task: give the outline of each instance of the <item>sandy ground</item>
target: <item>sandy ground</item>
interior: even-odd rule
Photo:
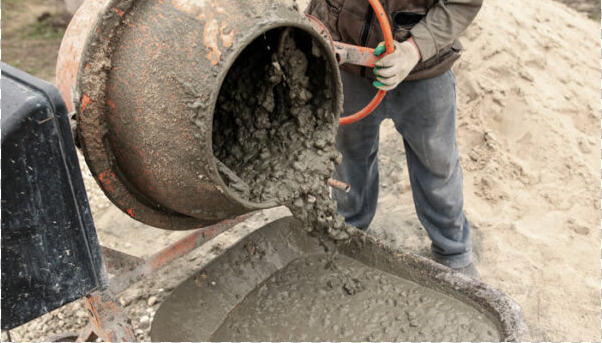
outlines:
[[[534,341],[600,341],[600,194],[598,189],[600,146],[599,77],[599,23],[588,18],[599,18],[600,1],[564,1],[583,14],[555,1],[488,0],[475,22],[461,38],[467,50],[462,60],[453,67],[457,77],[458,114],[457,135],[464,175],[466,212],[475,227],[473,237],[476,261],[482,280],[502,290],[522,306]],[[402,141],[389,121],[382,125],[380,153],[382,181],[378,213],[373,225],[379,237],[418,254],[426,254],[430,243],[415,215],[407,173]],[[51,0],[31,0],[22,2],[3,0],[4,60],[47,80],[52,80],[59,38],[49,34],[18,35],[43,12],[63,13],[62,2]],[[105,198],[81,160],[87,189],[101,243],[143,258],[185,234],[160,230],[140,224],[119,211]],[[140,339],[146,341],[154,312],[177,282],[159,274],[120,295]],[[74,303],[11,331],[13,340],[40,340],[61,332],[79,330],[85,322],[85,314],[79,303]],[[247,232],[252,225],[219,236],[212,244],[225,247]],[[195,254],[203,261],[211,258],[211,244]],[[33,46],[37,49],[38,60],[27,57]],[[261,222],[262,214],[251,221]]]
[[[458,102],[458,142],[464,174],[466,214],[475,225],[474,240],[477,265],[483,281],[499,288],[516,300],[523,307],[533,340],[569,340],[600,341],[600,193],[598,187],[600,174],[599,47],[600,25],[556,2],[538,1],[531,6],[523,1],[490,1],[486,3],[476,22],[465,34],[463,40],[467,50],[463,59],[456,66]],[[401,157],[402,143],[390,122],[383,126],[381,158],[390,182],[383,184],[379,211],[375,222],[385,237],[419,253],[428,249],[429,241],[415,218],[405,166]],[[414,229],[401,231],[396,224],[403,220]]]
[[[3,0],[2,5],[3,12],[2,29],[2,61],[49,82],[54,82],[58,49],[65,29],[71,17],[64,9],[64,4],[62,0]]]

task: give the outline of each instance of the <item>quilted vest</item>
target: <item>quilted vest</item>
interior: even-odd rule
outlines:
[[[375,14],[367,0],[312,0],[306,12],[320,20],[329,30],[334,40],[350,44],[374,48],[385,39]],[[394,39],[401,42],[411,37],[410,30],[425,16],[427,12],[438,0],[380,0],[390,20]],[[440,49],[438,54],[425,61],[420,61],[410,74],[406,80],[415,80],[433,77],[441,74],[450,69],[453,64],[460,56],[461,44],[456,40],[451,44]],[[345,64],[341,68],[372,79],[374,78],[372,71],[360,66]]]

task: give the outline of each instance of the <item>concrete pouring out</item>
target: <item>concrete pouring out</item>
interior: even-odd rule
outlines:
[[[336,206],[329,196],[327,181],[332,173],[334,162],[339,162],[340,156],[334,145],[338,114],[333,112],[331,102],[336,100],[325,71],[327,64],[311,36],[301,30],[290,28],[281,28],[271,30],[258,37],[243,51],[228,73],[220,91],[213,120],[213,150],[220,175],[230,190],[243,199],[255,202],[275,201],[288,207],[296,217],[308,223],[309,231],[315,228],[327,232],[332,239],[344,239],[348,237],[343,218],[336,214]]]
[[[289,341],[297,339],[304,341],[335,341],[339,340],[394,341],[499,341],[500,337],[494,324],[474,308],[442,294],[363,264],[343,255],[324,255],[310,256],[294,260],[252,291],[228,316],[211,338],[212,341],[241,341],[248,340]]]

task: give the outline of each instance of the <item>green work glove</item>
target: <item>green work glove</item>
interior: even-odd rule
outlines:
[[[384,56],[377,61],[373,71],[378,79],[372,83],[377,89],[387,91],[395,88],[405,79],[420,60],[420,53],[412,38],[403,42],[394,41],[395,50],[391,53]],[[381,56],[386,50],[385,43],[381,42],[374,50],[374,56]]]

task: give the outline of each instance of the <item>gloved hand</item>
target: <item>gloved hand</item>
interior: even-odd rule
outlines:
[[[394,41],[395,48],[394,52],[382,57],[375,63],[376,67],[372,70],[377,77],[377,81],[373,81],[373,85],[378,89],[388,91],[393,89],[407,77],[420,60],[421,56],[418,48],[412,38],[402,42]],[[379,56],[386,51],[385,42],[381,42],[374,51],[374,55]]]

